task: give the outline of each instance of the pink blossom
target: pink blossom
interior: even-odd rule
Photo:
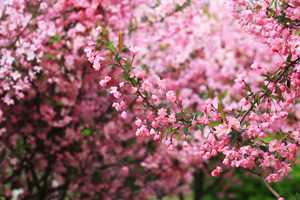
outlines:
[[[140,50],[140,47],[136,46],[134,47],[133,45],[130,49],[129,47],[129,51],[134,55],[138,54]]]
[[[176,121],[175,113],[171,113],[168,119],[168,122],[173,123]]]
[[[156,102],[158,98],[156,95],[152,95],[151,97],[154,102]]]
[[[172,102],[176,102],[177,98],[174,94],[173,90],[169,91],[166,93],[166,95],[168,100]]]
[[[158,88],[162,89],[166,89],[165,82],[165,81],[163,78],[162,81],[159,77],[158,79],[158,83],[157,81],[158,87]]]
[[[186,141],[185,140],[182,144],[182,148],[184,148],[184,149],[190,146],[188,142]]]
[[[174,151],[174,145],[172,144],[170,144],[168,148],[168,151]]]
[[[251,66],[252,69],[255,70],[256,70],[260,68],[260,64],[257,62],[255,60]]]
[[[102,32],[102,27],[100,26],[99,25],[96,29],[96,30],[100,35]]]
[[[126,119],[127,118],[127,114],[126,111],[123,111],[121,115],[122,118]]]
[[[269,182],[278,182],[279,178],[278,174],[271,174],[265,179]]]

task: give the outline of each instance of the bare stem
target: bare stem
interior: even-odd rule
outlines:
[[[281,197],[279,193],[277,193],[275,189],[271,186],[269,182],[267,182],[264,176],[258,167],[255,165],[254,167],[257,172],[258,172],[257,175],[260,176],[260,177],[263,182],[267,187],[269,190],[277,199]]]

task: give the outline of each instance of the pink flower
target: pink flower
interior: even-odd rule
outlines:
[[[154,102],[158,101],[157,100],[157,96],[156,95],[152,95],[151,97]]]
[[[121,115],[122,118],[126,119],[127,118],[127,114],[126,111],[123,111]]]
[[[136,77],[142,79],[144,76],[139,70],[136,75]]]
[[[185,140],[182,144],[182,148],[186,148],[190,146],[188,142],[186,141]]]
[[[191,122],[192,126],[196,126],[197,125],[197,121],[193,120],[192,119],[192,124]]]
[[[216,169],[219,173],[222,173],[223,171],[221,167],[219,166],[217,166]]]
[[[271,174],[265,179],[269,182],[278,182],[279,178],[278,174]]]
[[[158,88],[162,89],[166,89],[165,82],[165,81],[163,78],[162,81],[159,77],[158,79],[158,83],[157,81],[158,87]]]
[[[275,83],[271,82],[268,86],[269,91],[270,90],[274,90],[275,88]]]
[[[263,74],[268,74],[268,71],[266,67],[262,67],[261,72]]]
[[[119,103],[113,103],[112,107],[113,107],[118,111],[120,111],[122,109]]]
[[[131,89],[131,93],[136,93],[137,92],[137,88],[136,87],[132,87]]]
[[[148,92],[151,90],[152,86],[152,84],[147,80],[143,82],[142,86],[143,90],[147,91]]]
[[[156,128],[154,129],[158,128],[158,125],[154,120],[151,124],[153,128]]]
[[[172,102],[176,102],[177,98],[178,97],[174,96],[174,93],[172,89],[170,92],[169,90],[166,94],[168,100]]]
[[[129,48],[130,52],[134,55],[138,54],[140,50],[140,47],[136,46],[135,47],[131,46],[133,47]]]
[[[169,117],[168,122],[173,123],[176,121],[175,113],[171,113],[171,115]]]
[[[237,83],[241,83],[239,84],[243,83],[243,81],[246,76],[247,75],[242,74],[238,74],[237,77],[237,79],[235,79],[236,84]]]
[[[100,35],[102,32],[102,27],[100,26],[99,25],[96,29],[96,30]]]
[[[252,69],[255,70],[256,70],[260,68],[260,64],[257,62],[255,60],[251,66]]]
[[[174,151],[174,145],[172,144],[170,144],[168,148],[168,151]]]
[[[106,83],[106,81],[104,80],[102,80],[98,83],[102,86],[107,86]]]
[[[212,171],[211,174],[213,177],[219,176],[220,172],[219,174],[218,169],[217,171],[216,169]]]
[[[253,112],[252,112],[249,117],[252,121],[260,121],[260,119],[258,115],[259,114],[257,114]]]
[[[156,135],[156,133],[154,129],[151,129],[150,131],[150,135]]]

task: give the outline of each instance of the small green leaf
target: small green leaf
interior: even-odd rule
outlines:
[[[201,113],[199,112],[195,115],[195,119],[199,118],[197,117],[201,115]]]
[[[245,121],[246,127],[250,126],[250,123],[247,121]]]
[[[217,126],[223,123],[220,121],[214,121],[212,122],[211,122],[207,125],[213,127],[215,126]]]
[[[89,129],[84,129],[81,135],[82,135],[82,136],[91,134],[91,130]]]
[[[113,53],[112,51],[109,55],[110,60],[113,60]]]
[[[109,44],[110,45],[107,45],[108,48],[113,51],[116,51],[116,49],[113,45]]]
[[[289,80],[287,80],[287,87],[290,88],[291,84]]]
[[[43,57],[47,57],[52,59],[55,60],[56,58],[53,54],[47,53],[43,55],[45,56]]]
[[[192,115],[192,112],[188,109],[184,109],[182,110]]]
[[[123,37],[121,33],[119,33],[119,43],[120,49],[123,45]]]
[[[227,120],[224,112],[219,102],[218,105],[218,110],[220,113],[222,119],[227,122]]]
[[[295,36],[300,35],[300,30],[298,30],[295,35]]]
[[[280,135],[276,138],[278,141],[280,141],[288,135],[282,134]]]
[[[20,137],[16,142],[16,148],[19,148],[22,142],[23,138],[24,137]]]
[[[186,136],[188,135],[188,128],[190,127],[184,127],[183,131]]]
[[[179,137],[179,133],[176,134],[176,138],[178,141]]]
[[[282,94],[280,88],[276,85],[275,89],[277,94],[278,94],[280,99],[283,100],[284,100],[282,96]]]
[[[62,101],[58,101],[57,104],[58,106],[62,106],[63,105]]]
[[[275,0],[274,5],[275,5],[275,9],[277,12],[277,4],[278,0]]]
[[[299,193],[296,193],[295,196],[297,200],[300,200],[300,197]]]
[[[251,89],[249,85],[245,82],[244,82],[246,90],[250,91],[251,93]]]
[[[128,68],[130,66],[129,62],[125,59],[123,57],[122,59],[125,63],[127,66]]]
[[[47,43],[52,43],[56,41],[56,39],[55,38],[51,38]]]
[[[258,92],[257,97],[257,106],[259,106],[260,102],[260,96]]]
[[[123,47],[120,48],[120,52],[121,52],[127,48],[123,46]]]
[[[170,138],[174,133],[176,133],[181,130],[178,128],[173,130],[172,130],[170,134]]]
[[[167,113],[169,116],[171,112],[169,106],[167,109]]]
[[[120,75],[122,76],[118,76],[113,79],[123,78],[126,78],[126,76],[124,75]]]

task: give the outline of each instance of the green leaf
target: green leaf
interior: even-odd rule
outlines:
[[[109,55],[110,60],[113,60],[113,53],[112,51]]]
[[[43,57],[47,57],[52,59],[55,60],[56,58],[53,54],[47,53],[43,55],[45,56]]]
[[[123,78],[126,78],[126,76],[124,75],[120,75],[122,76],[118,76],[113,79]]]
[[[276,138],[278,141],[280,141],[288,135],[282,134],[280,135]]]
[[[56,41],[56,39],[55,38],[51,38],[47,43],[52,43]]]
[[[127,69],[126,65],[122,65],[124,66],[121,66],[124,71],[128,70]]]
[[[195,119],[197,119],[200,114],[201,116],[201,113],[199,112],[195,115]]]
[[[84,129],[81,135],[82,135],[82,136],[91,134],[93,132],[89,129]]]
[[[62,101],[58,101],[57,104],[58,106],[62,106],[63,105]]]
[[[213,127],[215,126],[217,126],[223,123],[220,121],[214,121],[212,122],[211,122],[207,125]]]
[[[250,91],[251,93],[251,89],[249,85],[245,82],[244,82],[246,90]]]
[[[127,48],[123,46],[123,47],[120,48],[120,52],[121,52]]]
[[[300,200],[300,197],[299,193],[296,193],[295,196],[297,200]]]
[[[23,140],[23,137],[20,137],[16,142],[16,148],[19,148]]]
[[[260,96],[258,92],[257,97],[257,106],[259,106],[260,102]]]
[[[295,35],[295,36],[300,35],[300,30],[298,30]]]
[[[275,89],[277,94],[278,94],[280,99],[283,100],[284,100],[282,96],[282,94],[280,88],[276,85]]]
[[[169,106],[167,109],[167,113],[169,116],[171,112]]]
[[[120,49],[123,45],[123,37],[121,33],[119,33],[119,43]]]
[[[184,127],[183,131],[186,136],[188,135],[188,128],[190,127]]]
[[[188,109],[184,109],[182,110],[192,115],[192,112]]]
[[[181,130],[178,128],[173,130],[172,129],[170,136],[170,138],[173,134],[178,132],[179,131]]]
[[[278,0],[275,0],[274,5],[275,5],[275,9],[277,12],[277,6]]]
[[[176,134],[176,138],[178,141],[179,137],[179,133]]]
[[[128,68],[130,66],[129,62],[125,59],[123,57],[122,59],[125,63],[127,66]]]
[[[245,121],[246,127],[250,126],[250,123],[247,121]]]
[[[113,45],[109,44],[110,45],[107,45],[108,48],[113,51],[116,51],[116,49]]]
[[[225,114],[219,102],[218,104],[218,110],[220,113],[222,119],[227,122],[227,120],[225,116]]]
[[[287,80],[287,87],[290,88],[291,83],[289,82],[291,81]]]

